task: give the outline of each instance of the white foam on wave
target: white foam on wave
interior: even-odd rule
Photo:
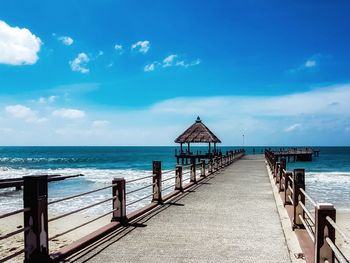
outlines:
[[[79,174],[84,174],[84,177],[73,178],[49,184],[49,201],[60,199],[69,196],[97,189],[111,184],[114,178],[123,178],[128,181],[152,175],[152,171],[142,170],[125,169],[121,170],[111,169],[79,168],[49,169],[24,169],[7,169],[0,172],[2,178],[12,178],[30,175],[49,174],[61,174],[61,176]],[[101,201],[111,197],[111,188],[76,198],[67,201],[54,204],[49,207],[49,213],[58,214],[74,210],[81,207]],[[0,192],[0,212],[7,212],[22,208],[23,204],[22,199],[22,191],[16,191],[13,189],[2,189]],[[136,192],[127,196],[127,202],[129,203],[137,200],[152,193],[152,189],[150,185],[152,184],[152,178],[148,178],[136,182],[128,183],[126,190],[128,192],[146,186],[150,186],[145,189]],[[112,200],[100,206],[94,207],[83,212],[90,214],[100,214],[103,212],[107,212],[112,209]],[[150,197],[127,208],[129,211],[137,209],[149,203],[152,197]],[[163,186],[164,188],[174,184],[175,179],[164,182]],[[168,178],[176,174],[165,170],[164,178]],[[172,190],[170,188],[166,193]]]
[[[350,172],[335,171],[333,172],[307,172],[305,177],[306,185],[306,189],[314,199],[318,202],[328,202],[332,203],[337,207],[343,209],[350,209]]]

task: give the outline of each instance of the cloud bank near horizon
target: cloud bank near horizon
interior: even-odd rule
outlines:
[[[350,105],[347,100],[350,96],[350,84],[344,84],[311,90],[311,91],[286,95],[261,97],[251,96],[180,97],[157,102],[149,107],[137,110],[100,110],[95,107],[85,107],[75,108],[70,106],[74,101],[65,101],[55,94],[50,95],[56,98],[49,103],[41,103],[40,99],[27,102],[12,104],[3,103],[0,119],[3,124],[0,133],[0,145],[172,145],[175,137],[195,121],[196,116],[200,116],[205,124],[219,136],[225,145],[241,145],[243,133],[245,135],[246,145],[349,145],[350,125]]]

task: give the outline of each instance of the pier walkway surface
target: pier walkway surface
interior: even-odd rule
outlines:
[[[245,156],[245,157],[222,170],[217,173],[211,175],[181,195],[139,219],[133,221],[127,226],[119,229],[67,260],[78,262],[291,262],[288,251],[267,172],[263,155]]]

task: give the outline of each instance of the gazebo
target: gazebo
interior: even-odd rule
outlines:
[[[180,143],[180,152],[176,151],[175,157],[177,158],[177,164],[181,158],[183,164],[185,159],[188,164],[188,159],[194,157],[198,159],[198,160],[203,159],[209,159],[213,157],[218,154],[216,147],[216,143],[221,143],[220,139],[207,127],[201,121],[200,117],[197,118],[194,124],[193,124],[180,135],[176,138],[175,143]],[[192,143],[208,143],[208,153],[197,153],[195,154],[191,152],[190,145]],[[183,148],[183,144],[187,144],[187,148],[184,152]],[[213,143],[214,148],[212,152],[211,145]]]

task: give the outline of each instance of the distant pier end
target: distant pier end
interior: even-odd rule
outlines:
[[[180,150],[175,149],[175,156],[177,159],[177,163],[188,164],[188,159],[194,158],[199,160],[204,159],[210,159],[221,154],[221,152],[217,150],[216,145],[217,143],[221,143],[221,141],[209,128],[204,125],[199,116],[198,116],[194,124],[193,124],[180,135],[176,138],[175,143],[180,143]],[[191,143],[208,143],[208,152],[197,151],[196,153],[192,152],[190,147]],[[188,147],[183,147],[185,143]]]

